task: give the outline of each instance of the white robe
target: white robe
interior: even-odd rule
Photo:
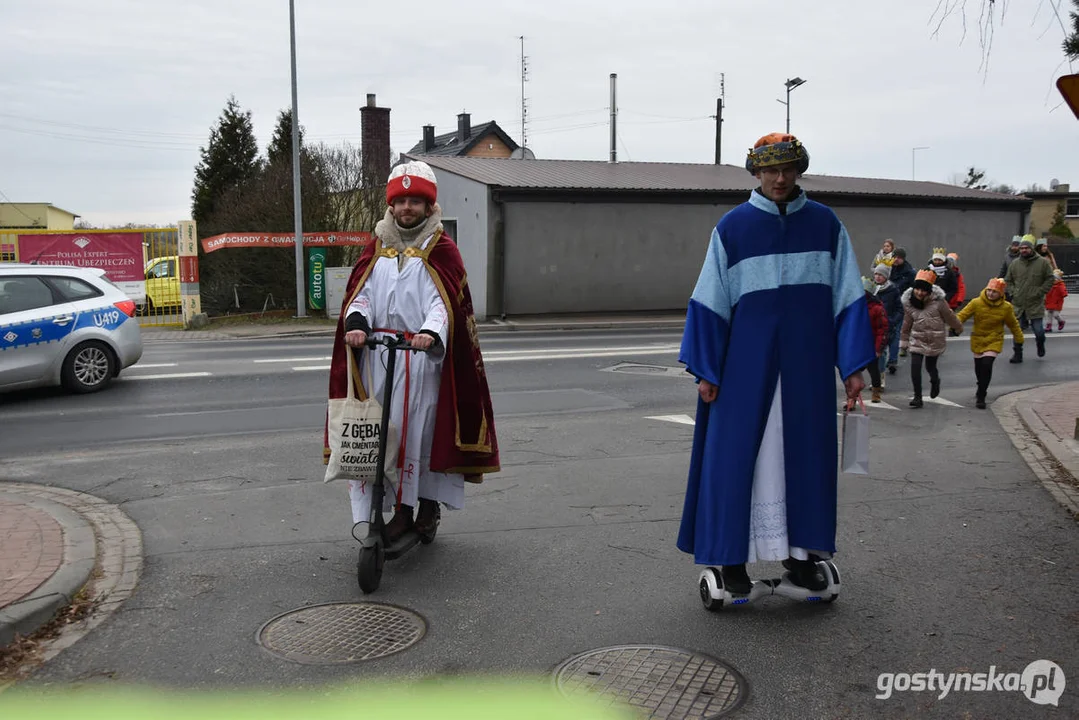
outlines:
[[[422,259],[401,254],[396,258],[378,257],[364,286],[348,307],[346,316],[359,311],[373,330],[384,329],[414,333],[424,330],[435,332],[441,340],[440,352],[411,353],[410,363],[407,426],[401,471],[396,475],[401,481],[401,503],[416,507],[419,498],[433,499],[455,510],[464,506],[464,479],[462,474],[431,472],[430,465],[442,366],[450,330],[448,311]],[[380,346],[374,351],[364,351],[360,374],[367,393],[382,403],[384,396],[388,350]],[[406,358],[400,351],[397,355],[390,418],[400,437],[404,419]],[[365,482],[349,481],[349,492],[354,522],[369,522],[371,515],[371,491]],[[383,511],[388,513],[396,503],[398,490],[396,480],[388,486]],[[433,240],[432,235],[417,247],[424,248]]]
[[[781,390],[781,378],[777,378],[776,386],[754,471],[751,500],[749,553],[747,562],[787,560],[788,556],[805,561],[811,552],[823,558],[831,558],[831,552],[790,546],[787,529],[786,489]]]

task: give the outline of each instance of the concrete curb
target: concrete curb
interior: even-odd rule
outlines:
[[[82,519],[92,531],[90,539],[96,560],[89,580],[84,586],[89,597],[96,605],[91,613],[80,621],[63,627],[58,637],[42,642],[40,662],[46,662],[77,641],[110,616],[135,590],[142,569],[142,536],[137,526],[120,507],[95,496],[62,488],[45,486],[29,483],[14,483],[0,482],[0,492],[16,496],[21,501],[26,502],[30,499],[50,501]]]
[[[25,636],[35,631],[53,619],[57,611],[71,603],[90,578],[96,562],[96,542],[93,529],[87,521],[68,507],[44,498],[32,497],[22,493],[0,492],[0,496],[34,507],[52,516],[63,530],[63,558],[56,572],[27,596],[0,610],[0,647],[8,646],[14,639],[16,635]]]
[[[1032,389],[1013,393],[1003,396],[993,403],[992,409],[999,422],[1024,460],[1050,494],[1075,517],[1079,519],[1079,492],[1073,483],[1074,479],[1079,479],[1079,462],[1073,451],[1062,443],[1046,424],[1024,401],[1047,386]]]

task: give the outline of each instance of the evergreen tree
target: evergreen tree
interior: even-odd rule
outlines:
[[[272,165],[281,164],[291,166],[292,154],[292,111],[288,109],[279,112],[275,129],[267,150],[267,162]],[[299,137],[301,157],[306,155],[304,144],[304,127],[300,126]]]
[[[1065,212],[1065,206],[1064,202],[1059,202],[1052,218],[1052,225],[1048,231],[1051,236],[1067,239],[1071,239],[1075,237],[1067,222]]]
[[[1063,50],[1068,59],[1074,60],[1079,59],[1079,0],[1072,0],[1073,5],[1077,10],[1070,13],[1071,26],[1071,30],[1063,42]]]
[[[197,222],[203,222],[211,217],[218,202],[224,194],[236,188],[257,175],[260,169],[257,146],[250,111],[242,111],[234,96],[230,96],[216,126],[211,131],[208,144],[200,149],[201,160],[195,171],[195,181],[192,193],[192,218]]]
[[[978,190],[986,190],[989,186],[984,182],[986,171],[978,169],[972,166],[968,170],[967,176],[963,182],[965,187]]]

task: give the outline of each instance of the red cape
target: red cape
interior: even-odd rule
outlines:
[[[464,474],[467,481],[481,483],[483,474],[499,471],[499,456],[490,394],[479,344],[472,302],[462,259],[456,245],[448,235],[440,231],[425,250],[408,250],[420,257],[434,281],[449,312],[450,324],[445,358],[443,362],[430,469],[436,472]],[[348,280],[345,297],[335,336],[329,379],[329,398],[341,398],[347,395],[346,354],[343,339],[347,308],[367,280],[378,257],[396,257],[396,251],[382,246],[382,242],[376,237],[373,242],[366,245]],[[329,459],[328,441],[324,435],[324,462]],[[353,368],[355,385],[362,388],[357,368]]]

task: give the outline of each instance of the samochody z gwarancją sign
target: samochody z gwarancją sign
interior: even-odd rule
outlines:
[[[206,238],[201,241],[203,250],[207,253],[227,248],[273,247],[286,248],[295,247],[295,235],[290,233],[227,233]],[[303,233],[303,246],[308,247],[361,246],[370,242],[370,233],[343,231],[328,233]]]

